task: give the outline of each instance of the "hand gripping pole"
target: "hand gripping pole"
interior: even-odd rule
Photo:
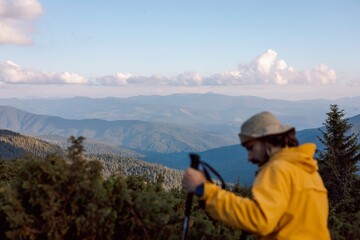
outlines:
[[[187,235],[189,224],[191,210],[192,204],[192,200],[194,193],[188,193],[187,196],[185,204],[185,216],[183,224],[183,229],[181,238],[182,240],[186,240],[187,239]],[[195,154],[190,154],[191,165],[191,168],[198,169],[199,165],[200,159],[199,155]]]

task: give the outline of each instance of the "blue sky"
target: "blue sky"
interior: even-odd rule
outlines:
[[[360,95],[360,1],[307,1],[277,1],[191,1],[187,0],[177,1],[138,1],[100,0],[76,1],[0,0],[0,98],[15,97],[69,97],[78,95],[93,97],[115,96],[120,97],[148,94],[168,94],[180,92],[213,92],[232,95],[252,95],[270,98],[295,99],[316,98],[335,98]]]

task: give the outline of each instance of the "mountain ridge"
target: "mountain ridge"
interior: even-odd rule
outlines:
[[[360,102],[360,96],[354,97],[341,98],[334,100],[326,99],[304,100],[293,101],[277,99],[271,99],[249,96],[232,96],[210,93],[205,94],[174,94],[161,96],[157,95],[143,96],[136,96],[124,98],[111,97],[101,98],[76,97],[72,98],[56,99],[0,99],[0,105],[12,106],[32,113],[63,117],[67,119],[100,119],[112,121],[117,120],[137,120],[163,122],[183,124],[184,123],[194,127],[209,131],[215,128],[219,131],[227,126],[229,136],[233,136],[236,132],[243,121],[255,113],[266,110],[274,112],[283,121],[289,124],[297,126],[298,130],[317,127],[324,121],[330,104],[338,103],[343,110],[344,108],[349,116],[357,115],[360,111],[360,107],[356,103]]]
[[[90,139],[94,139],[107,142],[128,148],[133,149],[161,152],[175,152],[201,150],[209,149],[234,143],[234,141],[226,136],[199,130],[189,126],[171,123],[148,122],[137,120],[124,120],[110,121],[99,119],[69,120],[63,118],[29,113],[12,107],[4,106],[0,106],[0,127],[14,131],[34,136],[43,135],[58,135],[68,137],[72,135],[77,136],[82,136]]]

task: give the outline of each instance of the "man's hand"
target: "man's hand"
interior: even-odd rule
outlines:
[[[190,193],[191,193],[195,192],[196,188],[200,185],[204,183],[205,183],[206,179],[204,173],[200,171],[196,170],[192,168],[188,168],[185,172],[183,176],[182,185],[185,190]]]

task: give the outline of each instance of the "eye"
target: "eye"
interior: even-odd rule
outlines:
[[[251,145],[247,145],[246,147],[247,151],[251,151],[253,148],[253,146]]]

